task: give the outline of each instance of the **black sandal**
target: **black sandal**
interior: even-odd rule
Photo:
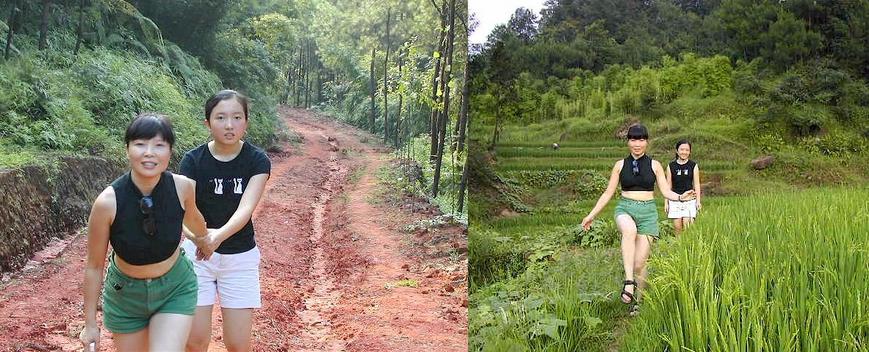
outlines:
[[[623,299],[622,301],[623,303],[631,305],[636,303],[635,296],[635,294],[637,290],[637,283],[633,280],[624,280],[623,285],[623,289],[621,292],[621,297],[625,297],[625,296],[629,297],[629,301],[625,303]],[[634,287],[634,293],[629,292],[625,289],[629,285],[633,285]]]

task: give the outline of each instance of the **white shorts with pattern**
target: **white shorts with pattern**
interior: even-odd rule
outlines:
[[[672,219],[687,218],[696,218],[697,212],[697,204],[696,200],[682,201],[683,202],[677,201],[667,200],[669,208],[668,213],[668,218]]]
[[[231,254],[221,254],[216,252],[207,260],[196,260],[196,248],[193,242],[185,239],[182,245],[194,266],[198,281],[198,295],[197,306],[206,306],[215,304],[219,298],[221,308],[261,308],[261,302],[259,274],[259,267],[261,256],[260,249],[256,247],[243,253]]]

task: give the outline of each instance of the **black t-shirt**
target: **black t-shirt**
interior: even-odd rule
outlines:
[[[678,164],[675,159],[669,163],[670,174],[672,182],[672,191],[681,194],[689,190],[693,189],[693,183],[694,169],[696,165],[694,161],[689,159],[685,164]]]
[[[226,224],[237,209],[243,194],[252,176],[263,174],[270,174],[271,163],[266,154],[263,150],[245,141],[239,154],[232,160],[225,162],[215,159],[206,143],[186,153],[181,162],[180,173],[196,181],[196,200],[197,206],[205,218],[208,228],[218,228]],[[245,252],[255,247],[254,232],[252,221],[248,220],[247,224],[240,230],[228,238],[215,251],[222,254],[233,254]]]

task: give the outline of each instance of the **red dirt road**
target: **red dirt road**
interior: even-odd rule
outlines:
[[[402,228],[417,221],[436,217],[436,211],[419,199],[401,196],[378,183],[376,175],[380,167],[395,167],[386,149],[368,142],[378,139],[354,128],[303,110],[280,109],[288,127],[303,137],[303,144],[272,155],[272,173],[264,196],[254,216],[257,242],[262,252],[261,278],[263,307],[254,314],[253,346],[259,351],[467,351],[467,256],[466,228],[455,225],[416,228],[410,234]],[[86,239],[80,235],[57,243],[38,253],[26,268],[18,272],[4,274],[0,283],[0,351],[55,351],[82,350],[76,337],[83,324],[81,287]],[[219,311],[215,309],[212,351],[223,351]],[[111,336],[103,329],[101,350],[112,351]]]

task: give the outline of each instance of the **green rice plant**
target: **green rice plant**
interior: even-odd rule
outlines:
[[[752,197],[733,197],[720,202],[687,231],[671,246],[662,246],[661,255],[652,259],[650,288],[644,296],[641,316],[632,327],[625,341],[625,350],[636,351],[869,351],[869,201],[869,188],[833,189],[825,188],[789,194],[768,194]]]

